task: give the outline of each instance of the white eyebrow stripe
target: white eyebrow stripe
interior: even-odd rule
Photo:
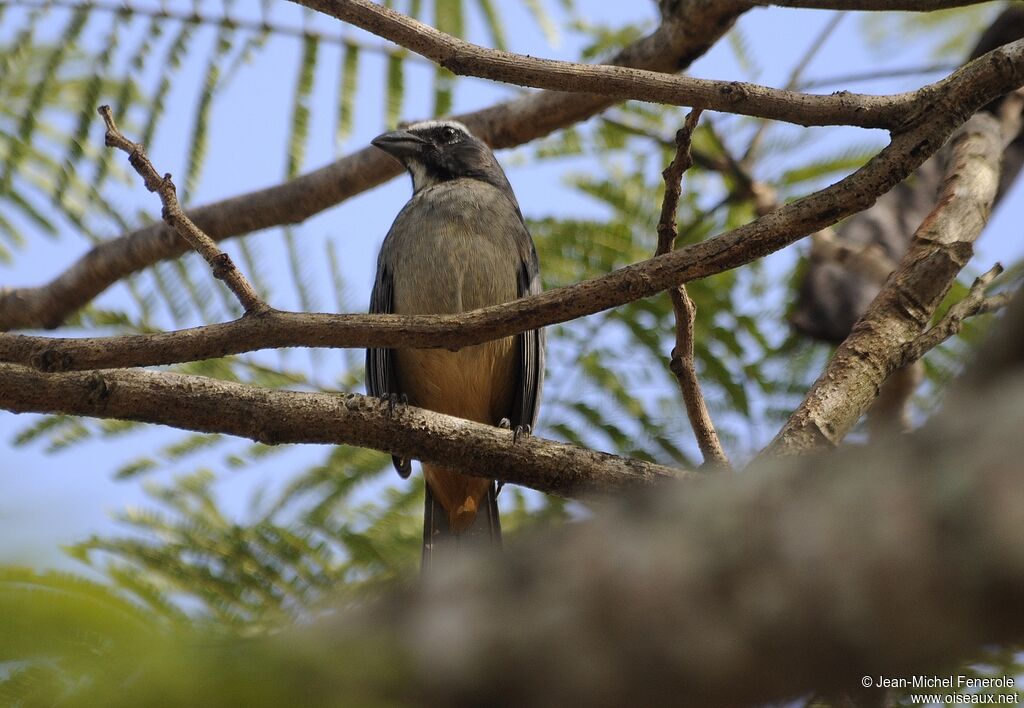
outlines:
[[[427,130],[442,127],[451,127],[461,131],[468,135],[472,136],[473,134],[463,123],[453,120],[426,120],[406,126],[406,130]]]

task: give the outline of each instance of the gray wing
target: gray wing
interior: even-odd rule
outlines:
[[[511,421],[513,427],[518,425],[536,427],[544,375],[545,361],[545,334],[543,329],[527,331],[516,336],[519,353],[519,377],[513,414]],[[520,264],[517,281],[519,297],[540,293],[542,289],[539,271],[539,263],[535,247],[524,223],[521,235],[516,238]]]
[[[394,349],[368,348],[366,352],[366,386],[368,394],[375,397],[382,397],[390,395],[400,395],[395,367]],[[393,312],[393,275],[381,259],[378,265],[377,277],[371,295],[369,313],[376,314]],[[393,456],[393,463],[402,478],[407,478],[411,472],[411,460]]]

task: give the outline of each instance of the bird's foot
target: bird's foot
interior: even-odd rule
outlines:
[[[528,424],[516,426],[513,432],[513,445],[517,442],[520,437],[528,437],[532,435],[532,426]]]
[[[506,418],[502,418],[498,423],[498,427],[507,430],[511,430],[513,434],[513,445],[518,441],[520,437],[527,437],[532,435],[532,428],[529,424],[521,425],[517,425],[513,430],[510,419]]]
[[[388,416],[391,417],[399,406],[403,406],[408,404],[408,396],[405,394],[388,393],[380,395],[380,400],[387,405]]]

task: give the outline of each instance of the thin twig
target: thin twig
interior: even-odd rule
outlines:
[[[658,240],[655,256],[664,255],[672,251],[678,234],[676,220],[676,213],[681,194],[681,182],[683,174],[692,166],[693,162],[690,152],[692,136],[702,113],[701,109],[695,109],[688,114],[683,127],[677,131],[675,139],[676,155],[662,174],[665,184],[665,192],[657,228]]]
[[[825,25],[793,67],[785,85],[785,90],[793,90],[797,88],[800,79],[806,69],[825,44],[845,15],[845,12],[837,12]],[[744,168],[749,168],[752,161],[759,149],[768,126],[768,121],[762,121],[751,139],[740,161]]]
[[[755,179],[744,160],[737,160],[730,151],[726,143],[718,133],[713,122],[708,121],[707,125],[710,135],[714,138],[721,153],[721,160],[727,167],[727,171],[722,174],[732,176],[737,185],[717,204],[712,208],[711,213],[715,213],[718,209],[733,203],[745,201],[751,202],[757,215],[762,216],[774,210],[778,205],[778,196],[776,190],[766,183]]]
[[[963,299],[951,306],[940,321],[906,345],[903,352],[906,363],[918,360],[928,352],[959,332],[962,328],[966,319],[975,316],[994,312],[1006,306],[1013,297],[1013,292],[1008,292],[986,297],[985,290],[995,277],[1003,272],[1003,266],[997,263],[988,271],[975,279],[968,293]]]
[[[683,285],[669,289],[676,322],[676,343],[671,353],[670,368],[678,381],[689,419],[706,464],[717,467],[728,467],[729,463],[711,419],[695,372],[694,351],[694,326],[696,310]],[[655,255],[660,256],[672,251],[678,234],[676,216],[681,190],[682,175],[693,165],[690,150],[692,136],[702,112],[696,108],[687,116],[684,126],[676,133],[676,154],[663,173],[665,192],[657,231],[658,243]]]
[[[887,79],[901,78],[940,73],[948,73],[956,69],[957,65],[948,63],[937,63],[920,66],[844,74],[808,79],[801,81],[794,88],[802,91],[831,86],[844,86],[854,83],[861,83]]]
[[[106,125],[105,144],[123,151],[129,155],[129,162],[142,178],[147,189],[158,194],[163,205],[162,218],[171,227],[198,253],[205,259],[212,269],[214,277],[223,281],[239,301],[247,315],[266,311],[270,309],[241,272],[234,264],[229,255],[218,248],[215,242],[200,229],[186,216],[181,208],[170,173],[166,173],[161,177],[147,156],[142,145],[128,140],[117,128],[109,106],[103,105],[98,110]]]

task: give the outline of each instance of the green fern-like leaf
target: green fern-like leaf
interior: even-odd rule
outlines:
[[[507,42],[504,29],[500,18],[494,6],[493,0],[476,0],[476,4],[480,11],[484,19],[484,24],[489,34],[491,45],[500,50],[507,50]]]
[[[182,23],[169,45],[161,64],[164,68],[157,86],[140,139],[142,145],[151,145],[160,119],[164,114],[166,106],[166,100],[172,86],[172,78],[181,68],[183,60],[187,54],[191,43],[194,37],[194,26],[190,23]]]
[[[181,198],[182,203],[187,204],[198,183],[208,148],[208,126],[213,100],[219,86],[222,68],[221,62],[231,48],[234,32],[231,28],[222,27],[217,36],[213,50],[207,63],[196,109],[191,136]]]
[[[529,12],[543,33],[548,43],[552,45],[557,45],[559,41],[559,34],[557,26],[551,17],[541,0],[523,0]]]
[[[336,134],[336,145],[342,145],[352,133],[354,122],[354,108],[356,92],[358,88],[359,46],[347,44],[342,48],[342,66],[339,74],[337,127]]]
[[[287,157],[287,174],[290,178],[298,173],[304,161],[305,148],[308,138],[310,114],[310,100],[313,87],[319,43],[315,36],[308,36],[303,43],[303,49],[293,102],[293,110]]]
[[[402,112],[404,97],[404,69],[403,56],[398,52],[388,55],[387,66],[387,78],[385,112],[386,125],[393,128],[397,125]]]
[[[39,80],[36,84],[24,110],[17,132],[17,141],[13,143],[4,166],[4,186],[8,188],[14,173],[19,167],[24,154],[24,147],[31,142],[45,98],[53,91],[58,69],[62,64],[68,51],[73,48],[82,32],[90,15],[88,8],[80,7],[73,12],[59,39],[50,51]]]
[[[434,0],[435,14],[434,22],[436,27],[442,31],[457,37],[463,36],[464,32],[463,0]],[[438,65],[435,69],[434,78],[434,102],[433,115],[440,116],[448,114],[451,110],[453,98],[454,74]]]
[[[88,143],[90,129],[96,119],[95,107],[99,105],[105,76],[109,72],[110,66],[121,39],[123,20],[122,16],[118,14],[113,16],[110,28],[103,41],[103,50],[97,58],[93,67],[94,74],[85,91],[76,129],[68,143],[64,167],[54,191],[56,201],[61,201],[70,181],[76,170],[84,152],[84,146]]]

